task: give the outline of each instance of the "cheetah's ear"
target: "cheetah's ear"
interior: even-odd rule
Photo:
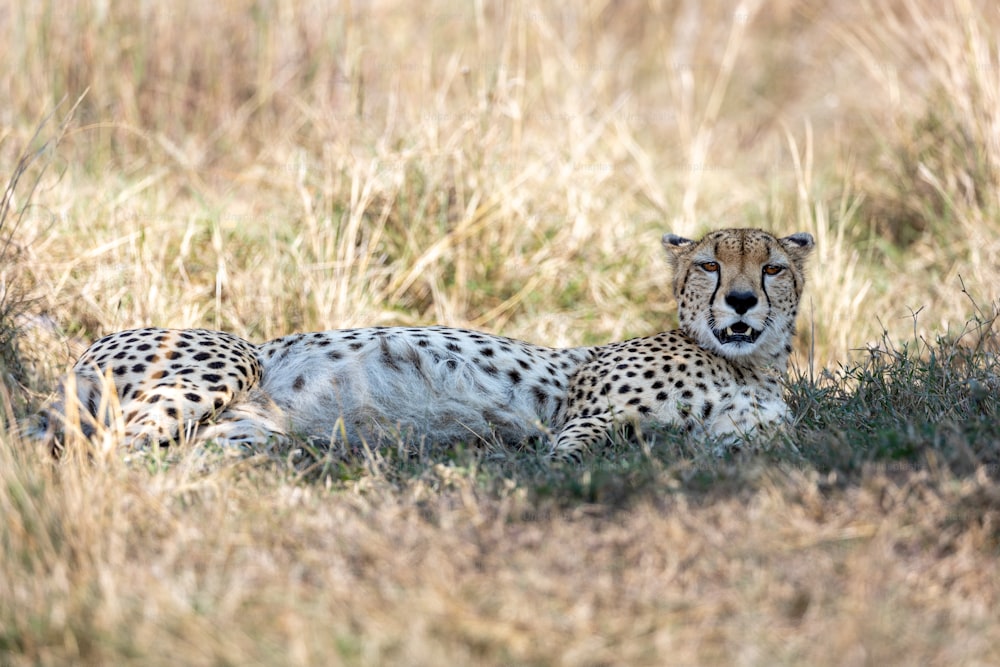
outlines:
[[[676,268],[680,255],[694,246],[697,242],[671,233],[663,234],[662,243],[667,252],[668,261],[672,268]]]
[[[779,243],[796,261],[801,262],[809,255],[814,246],[814,240],[812,234],[801,232],[779,239]]]

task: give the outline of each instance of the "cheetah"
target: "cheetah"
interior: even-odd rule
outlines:
[[[693,434],[736,442],[762,426],[786,420],[789,414],[780,389],[795,331],[796,310],[804,283],[804,264],[814,240],[804,232],[780,239],[760,230],[726,229],[694,241],[670,234],[662,239],[674,272],[673,288],[679,311],[680,330],[594,347],[554,349],[473,331],[443,327],[387,327],[296,334],[262,345],[263,391],[284,410],[291,431],[322,440],[338,435],[352,442],[420,439],[446,443],[495,438],[512,444],[543,437],[556,458],[576,460],[582,451],[600,440],[616,422],[678,424]]]
[[[590,348],[548,348],[494,335],[450,327],[422,327],[374,327],[289,335],[258,346],[227,333],[202,330],[140,329],[111,334],[95,342],[76,363],[70,376],[76,385],[83,434],[91,437],[101,414],[106,425],[119,416],[125,423],[123,445],[134,448],[178,442],[202,443],[213,439],[228,444],[284,443],[291,436],[322,446],[341,440],[350,448],[404,441],[448,444],[471,440],[519,443],[548,436],[573,372],[594,355]],[[63,421],[65,399],[47,411],[51,425]],[[109,379],[119,408],[101,406]]]
[[[576,459],[604,437],[615,422],[672,423],[708,437],[740,437],[788,417],[779,382],[787,365],[812,237],[804,232],[779,239],[760,230],[731,229],[714,232],[695,242],[668,233],[662,240],[674,272],[673,291],[678,303],[680,330],[594,347],[551,348],[484,333],[449,327],[374,327],[289,335],[258,346],[221,332],[149,329],[113,334],[95,343],[74,366],[81,407],[96,420],[99,379],[107,373],[114,382],[125,420],[125,444],[213,439],[253,444],[276,439],[304,439],[316,443],[381,444],[403,440],[446,444],[479,440],[516,444],[542,438],[557,459]]]
[[[258,360],[256,346],[232,334],[202,329],[175,330],[158,328],[143,328],[114,333],[103,337],[90,346],[76,362],[62,389],[63,398],[45,411],[32,429],[56,450],[60,449],[59,436],[68,417],[76,416],[82,436],[90,438],[103,427],[122,424],[124,442],[137,449],[149,444],[166,444],[183,440],[219,439],[255,442],[269,435],[283,435],[280,419],[260,391],[261,366]]]
[[[804,264],[815,243],[811,235],[803,232],[779,239],[763,231],[751,229],[727,229],[710,233],[697,242],[668,233],[662,238],[673,272],[673,292],[677,301],[680,329],[599,347],[594,357],[573,375],[552,449],[558,458],[578,458],[579,452],[601,439],[615,422],[680,425],[690,433],[703,435],[726,444],[735,444],[761,427],[786,421],[789,415],[780,386],[792,347],[798,305],[804,284]]]

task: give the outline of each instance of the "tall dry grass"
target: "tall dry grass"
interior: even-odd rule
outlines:
[[[989,321],[998,300],[997,136],[1000,18],[989,2],[904,0],[869,5],[794,1],[608,3],[298,2],[66,4],[44,1],[0,6],[5,103],[0,111],[0,161],[11,174],[44,116],[71,119],[34,191],[15,190],[12,211],[23,212],[0,276],[25,294],[15,348],[29,393],[9,382],[0,464],[0,663],[530,664],[845,664],[998,663],[995,459],[995,349],[984,346],[967,366],[927,345],[884,366],[871,363],[841,385],[796,384],[800,438],[767,457],[720,462],[628,452],[576,470],[547,470],[529,456],[454,451],[429,462],[377,451],[359,460],[321,459],[310,469],[273,452],[236,460],[221,452],[177,452],[127,461],[111,450],[73,448],[55,465],[6,428],[49,391],[76,351],[103,333],[140,325],[219,327],[258,341],[295,331],[367,324],[443,323],[473,326],[553,345],[602,342],[671,328],[676,318],[658,238],[667,231],[693,235],[721,226],[760,226],[779,234],[808,230],[818,238],[802,313],[797,361],[821,378],[873,341],[903,341],[960,331],[971,313]],[[953,460],[981,474],[953,478]]]
[[[820,366],[841,359],[888,327],[896,336],[906,333],[910,311],[922,310],[921,325],[932,331],[963,321],[970,308],[959,295],[958,275],[984,303],[994,299],[993,169],[995,141],[989,10],[956,1],[945,11],[913,2],[868,9],[776,2],[556,8],[541,4],[326,7],[301,3],[99,9],[80,5],[67,14],[44,3],[10,9],[4,66],[13,73],[8,134],[20,138],[59,98],[84,94],[75,130],[60,152],[67,169],[51,184],[35,229],[24,230],[35,255],[28,281],[51,300],[47,309],[66,330],[86,336],[138,324],[213,325],[259,339],[295,330],[375,323],[439,321],[476,326],[556,344],[603,341],[670,327],[674,319],[657,241],[664,230],[693,235],[720,225],[759,225],[779,233],[810,230],[820,241],[806,306],[808,341]]]

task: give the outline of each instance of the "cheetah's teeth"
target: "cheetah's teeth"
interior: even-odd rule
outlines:
[[[734,324],[716,332],[716,336],[723,344],[736,342],[743,343],[755,343],[761,332],[751,327],[743,322],[738,322]]]

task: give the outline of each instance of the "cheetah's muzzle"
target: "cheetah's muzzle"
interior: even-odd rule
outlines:
[[[722,344],[737,343],[755,343],[762,331],[754,329],[744,322],[740,321],[735,323],[723,330],[714,330],[713,332],[716,337]]]

